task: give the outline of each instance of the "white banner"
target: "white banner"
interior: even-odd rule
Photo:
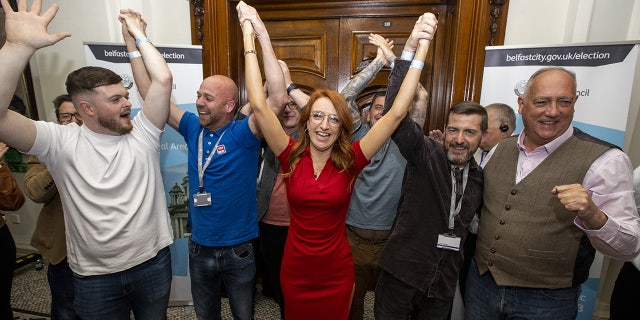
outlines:
[[[173,278],[170,299],[170,305],[191,304],[190,280],[188,274],[188,233],[186,226],[188,207],[187,147],[181,135],[167,125],[161,141],[161,166],[164,185],[167,195],[168,210],[170,214],[174,233],[174,242],[171,246]],[[172,101],[181,108],[191,111],[195,111],[196,93],[203,78],[202,63],[202,46],[155,46],[162,53],[173,75],[173,82]],[[123,83],[129,92],[132,105],[132,116],[141,110],[143,102],[135,85],[125,45],[120,44],[84,43],[87,65],[103,67],[111,70],[123,77]]]
[[[519,133],[523,127],[521,117],[518,113],[517,96],[521,93],[529,77],[537,70],[546,66],[562,66],[576,73],[577,79],[577,93],[579,97],[576,104],[573,125],[591,135],[628,150],[630,137],[625,141],[625,132],[633,132],[633,123],[627,124],[629,114],[634,120],[638,110],[637,100],[631,100],[640,93],[640,81],[634,78],[638,67],[639,43],[601,43],[595,44],[541,46],[507,46],[487,47],[480,104],[504,103],[513,107],[517,115],[517,124],[515,133]],[[582,286],[582,292],[579,301],[579,314],[577,319],[592,319],[595,306],[603,255],[597,253],[591,268],[589,278]]]

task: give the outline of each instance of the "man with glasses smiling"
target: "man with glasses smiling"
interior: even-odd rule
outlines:
[[[72,101],[70,96],[65,94],[66,95],[61,95],[55,98],[53,102],[56,116],[58,123],[64,125],[68,124],[73,122],[79,124],[77,125],[82,125],[82,121]]]
[[[468,274],[465,297],[467,319],[497,319],[505,317],[535,319],[576,319],[581,285],[587,279],[596,250],[615,259],[631,260],[640,252],[640,224],[633,197],[632,168],[629,158],[619,149],[584,133],[571,125],[575,110],[577,84],[575,73],[561,67],[548,67],[537,70],[529,79],[522,96],[518,97],[519,110],[525,127],[520,135],[502,140],[484,169],[484,195],[475,257]]]
[[[24,183],[24,192],[34,203],[43,203],[30,243],[43,257],[48,262],[47,277],[51,295],[51,315],[53,319],[78,319],[73,305],[74,299],[73,274],[67,260],[67,249],[65,241],[65,230],[62,204],[58,190],[48,169],[34,156],[29,156]],[[53,102],[58,124],[67,125],[74,123],[81,126],[83,121],[79,118],[75,107],[69,95],[65,94],[55,98]]]
[[[67,124],[71,122],[76,122],[80,121],[81,122],[79,115],[79,113],[75,112],[72,113],[66,112],[62,113],[58,113],[57,117],[59,124]],[[74,119],[73,121],[71,120]]]

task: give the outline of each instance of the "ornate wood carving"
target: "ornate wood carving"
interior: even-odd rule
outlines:
[[[489,36],[488,45],[493,46],[497,44],[495,37],[498,32],[499,28],[499,19],[501,15],[502,10],[502,6],[505,4],[506,0],[489,0],[491,7],[490,12],[491,22],[489,26]]]
[[[199,44],[201,45],[203,44],[204,32],[203,28],[204,22],[204,17],[205,11],[203,3],[203,0],[190,0],[192,9],[193,19],[192,18],[193,24],[192,28],[195,29],[194,32]]]

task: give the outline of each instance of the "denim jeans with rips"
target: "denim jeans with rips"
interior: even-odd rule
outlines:
[[[191,280],[191,289],[196,315],[199,320],[221,319],[221,287],[224,283],[233,317],[238,320],[253,319],[254,315],[253,297],[255,273],[256,273],[255,260],[252,242],[248,241],[237,245],[225,247],[207,247],[194,242],[190,238],[189,243],[189,268]]]
[[[166,319],[166,314],[169,298],[172,278],[170,250],[168,246],[158,252],[155,257],[127,270],[110,274],[91,276],[81,276],[74,273],[74,286],[75,290],[74,305],[77,314],[84,319],[98,319],[129,320],[132,310],[136,320],[149,320]]]

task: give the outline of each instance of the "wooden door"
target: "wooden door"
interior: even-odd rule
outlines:
[[[503,44],[508,0],[420,0],[338,1],[254,0],[247,2],[257,9],[269,32],[277,56],[288,64],[294,82],[305,91],[317,88],[342,89],[358,70],[358,66],[375,54],[374,48],[368,44],[367,35],[372,32],[394,40],[395,46],[394,50],[398,57],[418,16],[425,12],[434,12],[439,18],[438,31],[430,49],[421,82],[429,92],[429,110],[424,131],[443,127],[450,105],[463,100],[479,101],[484,61],[484,46]],[[246,101],[242,54],[242,36],[235,8],[238,0],[191,0],[194,15],[192,21],[194,44],[203,44],[204,75],[225,74],[236,80],[240,89],[240,103]],[[390,70],[386,67],[372,81],[358,99],[359,103],[366,103],[374,91],[384,89]]]

